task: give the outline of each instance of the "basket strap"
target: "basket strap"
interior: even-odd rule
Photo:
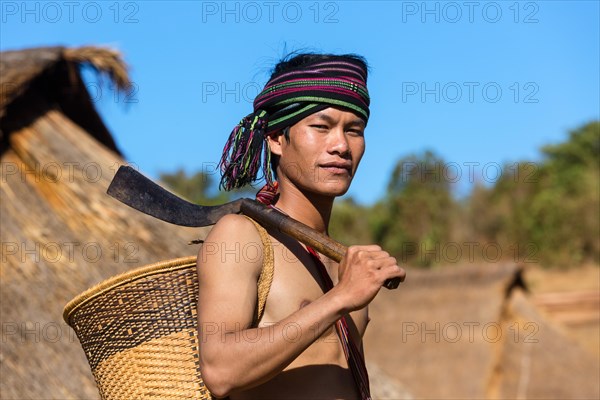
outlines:
[[[274,273],[274,259],[271,241],[268,232],[259,223],[249,217],[244,215],[247,218],[254,224],[258,231],[263,245],[263,263],[257,286],[258,292],[258,302],[254,318],[253,326],[256,326],[263,314],[266,302],[272,282]]]

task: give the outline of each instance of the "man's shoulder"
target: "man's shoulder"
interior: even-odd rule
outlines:
[[[251,219],[239,214],[228,214],[219,219],[219,220],[214,226],[207,237],[207,242],[217,237],[223,240],[250,240],[254,241],[256,239],[260,240],[260,236],[257,228]]]
[[[253,221],[242,215],[234,214],[230,214],[223,217],[216,223],[207,236],[203,244],[204,258],[211,255],[221,254],[220,259],[223,259],[223,255],[232,256],[237,253],[236,260],[242,261],[239,256],[252,253],[254,257],[242,257],[245,264],[262,265],[262,253],[263,243],[259,232]]]

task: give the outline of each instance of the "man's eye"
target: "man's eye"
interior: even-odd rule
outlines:
[[[359,129],[351,129],[347,131],[349,132],[347,133],[357,136],[364,136],[364,131]]]
[[[325,130],[329,128],[328,127],[324,125],[311,125],[312,129],[313,128],[321,130]]]

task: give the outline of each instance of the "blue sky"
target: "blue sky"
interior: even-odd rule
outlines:
[[[563,141],[568,131],[600,117],[599,1],[442,1],[258,1],[254,2],[190,1],[58,1],[42,2],[2,1],[0,46],[2,50],[54,45],[74,46],[101,45],[120,49],[130,67],[135,92],[127,96],[117,94],[91,74],[85,74],[96,105],[129,161],[151,177],[180,168],[213,172],[227,136],[239,119],[251,111],[253,98],[266,81],[270,67],[287,51],[303,49],[337,53],[357,53],[366,57],[372,67],[368,85],[372,97],[371,116],[367,130],[367,151],[349,194],[362,203],[372,203],[384,194],[389,174],[400,157],[430,148],[445,160],[453,179],[460,172],[456,191],[465,191],[471,180],[494,182],[498,164],[520,160],[539,161],[541,145]]]

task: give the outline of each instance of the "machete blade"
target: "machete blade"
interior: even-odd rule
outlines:
[[[151,216],[176,225],[191,227],[201,227],[214,224],[225,215],[240,212],[241,199],[218,206],[201,206],[184,200],[160,186],[130,166],[121,166],[115,175],[107,191],[110,196],[135,209]]]

